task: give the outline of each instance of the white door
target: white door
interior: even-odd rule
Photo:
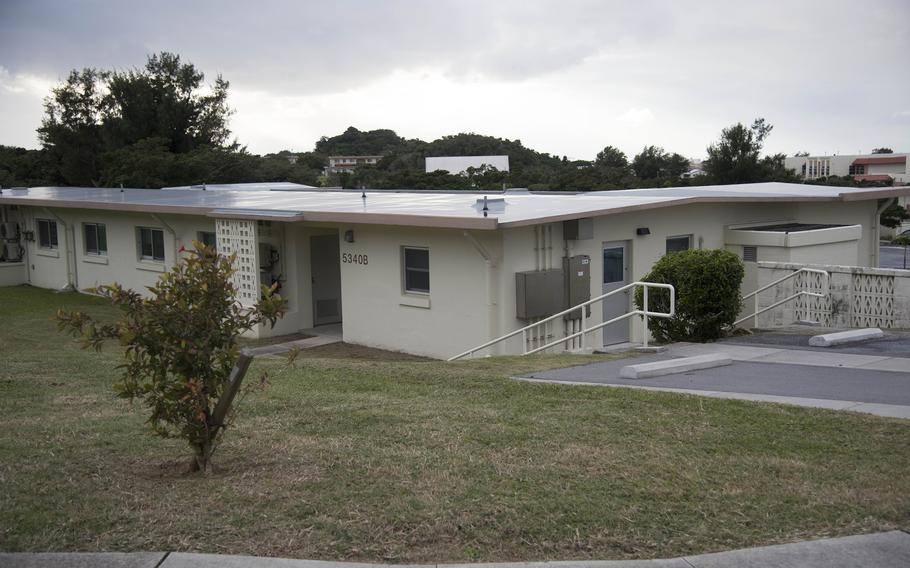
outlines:
[[[619,242],[603,243],[603,254],[602,295],[617,289],[629,283],[629,261],[628,257],[629,247],[627,242]],[[603,322],[624,315],[629,310],[630,302],[629,290],[607,298],[603,302]],[[612,345],[629,341],[629,320],[624,319],[602,328],[603,342],[604,346]]]
[[[339,247],[339,240],[338,235],[318,235],[310,238],[313,310],[314,326],[319,325],[337,323],[342,322],[341,299],[341,285]]]

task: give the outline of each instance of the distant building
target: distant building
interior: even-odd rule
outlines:
[[[325,175],[341,173],[353,173],[354,169],[359,166],[376,164],[384,156],[378,155],[373,156],[328,156],[328,165],[324,170]]]
[[[796,171],[797,175],[809,180],[832,176],[851,176],[858,181],[875,181],[892,182],[898,185],[910,184],[910,177],[907,170],[908,153],[895,153],[893,154],[835,155],[829,156],[802,156],[785,158],[785,166]]]
[[[509,157],[506,155],[499,155],[495,156],[453,156],[427,157],[425,170],[427,173],[439,170],[445,171],[452,174],[460,174],[465,172],[469,168],[479,168],[484,165],[495,167],[499,171],[509,172]]]

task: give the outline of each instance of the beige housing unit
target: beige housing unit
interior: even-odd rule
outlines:
[[[538,272],[563,270],[566,257],[574,285],[584,285],[583,295],[592,297],[643,276],[662,255],[685,248],[726,248],[746,257],[748,267],[754,260],[877,266],[878,211],[910,188],[862,190],[783,184],[748,185],[547,195],[512,191],[496,195],[466,193],[299,191],[215,192],[61,188],[5,189],[0,196],[0,217],[21,252],[0,261],[0,285],[29,284],[45,288],[82,290],[112,280],[141,291],[175,263],[194,240],[215,241],[220,252],[238,254],[235,282],[240,303],[256,301],[260,284],[280,283],[280,293],[288,298],[288,312],[275,329],[259,329],[258,335],[284,334],[321,325],[340,325],[347,342],[446,359],[532,322],[518,317],[517,274],[525,274],[531,283]],[[595,346],[626,342],[641,332],[638,317],[603,329],[587,342]],[[590,314],[590,325],[628,311],[631,299],[627,296]],[[577,329],[578,320],[556,320],[542,334],[552,341]],[[491,354],[521,353],[521,336],[497,346]],[[801,232],[767,231],[767,226],[821,225]],[[744,284],[744,293],[755,288],[754,270]],[[756,247],[756,259],[747,247]]]

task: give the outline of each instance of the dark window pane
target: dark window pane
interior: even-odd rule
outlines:
[[[91,224],[86,224],[84,227],[85,249],[87,253],[98,254],[99,250],[98,246],[97,229],[97,225]]]
[[[55,248],[58,246],[57,223],[53,221],[49,221],[50,235],[50,243],[51,247]]]
[[[429,270],[429,251],[425,249],[415,249],[405,248],[405,264],[406,268],[419,268]]]
[[[107,254],[106,229],[104,224],[96,225],[98,248],[99,254]]]
[[[666,252],[668,253],[682,251],[690,249],[690,236],[685,236],[683,237],[674,237],[666,239]]]
[[[140,236],[141,256],[144,258],[152,258],[153,254],[152,244],[151,239],[151,230],[143,228],[140,231]]]
[[[624,247],[604,248],[603,255],[603,283],[606,284],[624,281]]]
[[[39,246],[46,248],[50,248],[50,233],[49,222],[44,220],[38,220],[39,240]]]
[[[152,230],[153,258],[155,260],[164,260],[164,246],[163,231],[157,230]]]
[[[407,270],[405,274],[406,286],[406,291],[429,292],[430,290],[430,276],[428,271],[412,270]]]
[[[199,239],[202,244],[208,247],[216,248],[216,234],[213,232],[199,232]]]

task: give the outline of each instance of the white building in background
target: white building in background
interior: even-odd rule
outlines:
[[[493,156],[451,156],[427,157],[425,171],[428,173],[441,170],[453,174],[460,174],[466,172],[468,168],[479,168],[485,165],[494,167],[498,170],[508,172],[509,170],[509,157],[506,155],[497,155]]]
[[[374,165],[384,157],[380,155],[363,155],[361,156],[328,156],[328,166],[324,170],[325,175],[341,173],[352,173],[356,167],[367,165]]]
[[[907,167],[909,153],[895,153],[893,154],[833,155],[825,156],[803,156],[789,157],[785,159],[785,166],[796,171],[797,175],[809,180],[832,176],[850,176],[859,181],[873,181],[892,182],[896,185],[902,185],[910,183]]]
[[[39,188],[0,190],[0,286],[27,284],[43,288],[80,290],[115,281],[142,292],[176,264],[194,240],[211,244],[224,254],[236,253],[234,281],[242,306],[257,301],[261,284],[277,284],[288,303],[287,312],[274,329],[263,327],[255,331],[260,336],[292,333],[324,324],[339,326],[345,342],[442,358],[450,357],[521,328],[532,322],[640,279],[665,253],[692,248],[731,250],[747,264],[743,293],[757,289],[759,261],[877,267],[880,210],[900,196],[910,195],[910,187],[852,188],[776,183],[550,194],[508,191],[501,193],[354,190],[245,191],[161,190],[106,188]],[[576,340],[558,341],[578,331],[584,320],[556,319],[538,334],[515,334],[492,354],[520,354],[526,346],[555,340],[559,349],[580,349]],[[587,348],[618,344],[641,336],[643,323],[636,317],[612,323],[587,336]],[[592,309],[586,320],[588,328],[626,314],[630,310],[631,294]]]

